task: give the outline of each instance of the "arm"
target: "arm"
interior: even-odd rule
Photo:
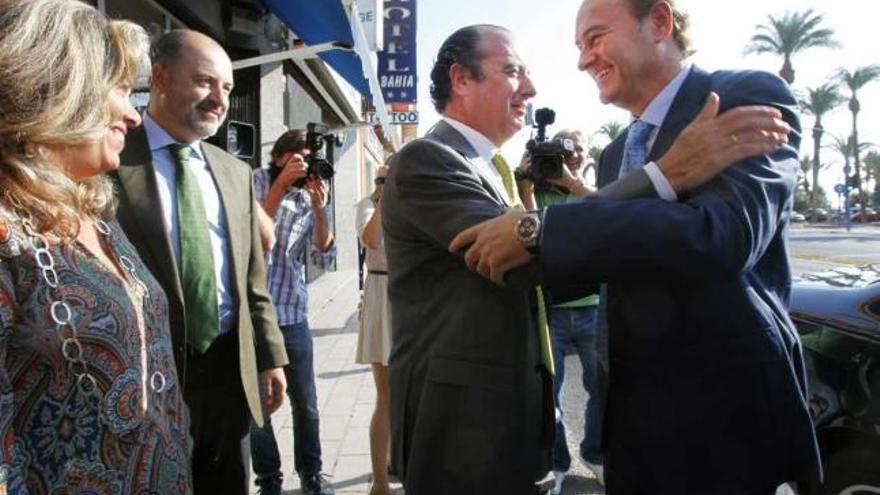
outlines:
[[[452,148],[423,139],[408,145],[395,156],[383,196],[383,219],[386,235],[391,235],[394,224],[404,222],[423,235],[440,249],[446,249],[453,237],[466,228],[499,215],[505,210],[505,206],[496,199],[487,191],[480,178],[462,158]]]
[[[328,251],[333,244],[333,238],[329,228],[329,224],[326,213],[326,208],[328,196],[327,186],[321,179],[308,179],[305,186],[310,198],[311,208],[314,223],[311,235],[313,244],[318,251],[323,252]]]
[[[358,233],[359,239],[367,248],[374,249],[378,248],[382,239],[381,214],[382,196],[381,190],[377,188],[377,193],[369,201],[365,199],[360,211],[358,215],[365,218],[359,218]]]
[[[253,327],[258,371],[263,371],[283,366],[288,363],[282,335],[278,326],[273,304],[267,289],[265,260],[263,255],[259,221],[257,211],[252,211],[250,228],[251,236],[251,246],[248,261],[248,268],[246,285],[247,289],[247,299]],[[265,191],[266,187],[267,177],[260,174],[255,176],[256,188],[252,185],[250,189],[250,199],[249,204],[253,210],[257,208],[257,191]]]
[[[775,151],[742,159],[707,184],[695,190],[686,201],[671,203],[655,199],[641,199],[626,201],[599,199],[582,204],[588,209],[576,211],[565,205],[548,209],[545,218],[541,262],[547,280],[568,283],[590,280],[667,280],[671,277],[706,280],[737,276],[753,268],[784,224],[784,213],[790,207],[797,167],[800,129],[794,100],[787,88],[772,77],[745,86],[762,89],[751,93],[765,98],[754,103],[776,106],[793,130],[791,144],[786,144]],[[693,154],[691,159],[698,159],[701,154]]]
[[[625,254],[640,259],[646,258],[641,252],[628,252],[619,248],[627,245],[618,240],[617,230],[628,230],[633,236],[631,242],[642,250],[671,259],[683,245],[692,245],[693,239],[683,239],[673,227],[655,216],[655,212],[681,211],[685,204],[649,199],[624,201],[601,192],[588,201],[548,208],[545,213],[542,237],[542,260],[565,263],[566,267],[551,265],[542,266],[548,276],[566,280],[575,277],[593,277],[577,281],[581,284],[604,280],[595,269],[598,263],[604,271],[622,265],[615,256]],[[782,130],[795,129],[794,136],[799,139],[799,124],[794,111],[794,100],[787,88],[773,79],[776,90],[750,93],[769,97],[745,102],[749,106],[720,115],[717,96],[710,96],[702,112],[683,132],[660,161],[668,166],[687,167],[703,171],[696,175],[681,174],[678,184],[682,186],[704,181],[726,166],[750,156],[755,160],[768,160],[768,153],[775,152],[773,162],[789,160],[792,147],[785,145],[786,139],[778,135]],[[462,233],[450,246],[450,250],[458,250],[470,245],[465,259],[469,267],[499,283],[508,270],[528,263],[533,257],[515,239],[512,228],[522,214],[513,212]],[[635,194],[646,179],[635,174],[630,174],[619,181],[616,193]],[[642,235],[640,228],[678,238],[680,245],[661,248]],[[766,183],[771,186],[789,179],[788,174],[781,178],[776,170],[774,179]],[[604,243],[596,242],[597,233],[612,229]],[[741,138],[729,139],[731,130],[745,132]],[[710,255],[699,259],[710,262],[719,259]],[[653,267],[645,268],[658,276],[661,271]],[[784,115],[788,124],[779,121],[777,115]],[[592,270],[581,269],[581,261]],[[584,258],[602,262],[592,264]],[[766,106],[776,106],[776,110],[768,110]],[[787,168],[792,164],[785,162],[782,167]],[[635,268],[636,264],[628,263],[627,267]],[[773,163],[764,167],[773,170]],[[599,253],[593,253],[590,248],[598,249]],[[620,213],[627,209],[629,216]]]
[[[6,476],[0,479],[0,493],[4,493],[12,487],[18,484],[23,485],[22,474],[17,466],[16,459],[13,452],[13,447],[16,434],[13,421],[15,410],[13,406],[14,393],[6,371],[7,359],[8,338],[11,334],[14,311],[13,303],[16,299],[14,280],[10,271],[11,265],[6,258],[0,243],[0,366],[4,371],[0,373],[0,396],[3,400],[0,410],[0,438],[4,439],[0,447],[0,472],[4,472]],[[5,242],[10,234],[7,228],[6,220],[0,214],[0,242]]]
[[[274,247],[276,240],[274,230],[274,223],[259,203],[256,203],[254,209],[255,214],[257,215],[263,250],[266,253],[270,251]]]
[[[274,218],[280,204],[289,188],[297,181],[306,177],[307,165],[301,155],[297,154],[291,154],[290,158],[285,162],[281,171],[274,182],[266,188],[266,192],[263,196],[262,205],[268,215]],[[276,166],[273,162],[270,167]]]
[[[381,205],[384,188],[384,184],[388,169],[387,165],[378,166],[375,182],[375,188],[370,201],[364,201],[359,205],[357,223],[356,227],[359,239],[365,246],[371,249],[377,249],[382,242],[381,209]]]

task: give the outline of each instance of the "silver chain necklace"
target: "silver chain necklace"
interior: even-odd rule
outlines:
[[[30,215],[22,215],[21,222],[25,233],[34,252],[36,263],[40,269],[43,280],[49,288],[49,294],[53,301],[50,306],[50,315],[55,325],[55,331],[61,343],[61,353],[68,365],[69,371],[75,377],[77,389],[85,394],[94,394],[99,395],[97,381],[90,371],[88,364],[83,357],[83,348],[76,326],[72,324],[73,312],[70,306],[64,299],[59,288],[59,277],[55,267],[54,257],[49,249],[50,245],[47,237],[36,229]],[[146,319],[149,312],[145,305],[150,295],[147,287],[137,274],[133,261],[127,255],[118,255],[111,249],[125,273],[134,281],[142,302],[145,320],[144,325],[148,325]],[[161,371],[156,370],[150,375],[149,386],[152,392],[159,394],[167,390],[167,379]],[[112,233],[108,224],[100,219],[93,219],[96,230],[109,241],[112,241]]]

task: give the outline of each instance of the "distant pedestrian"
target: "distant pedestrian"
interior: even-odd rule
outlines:
[[[327,185],[317,178],[307,176],[306,157],[310,154],[304,130],[290,130],[281,135],[272,147],[270,168],[255,170],[254,177],[257,199],[274,222],[275,245],[268,253],[268,288],[272,296],[290,363],[283,368],[287,383],[287,394],[291,402],[294,440],[294,468],[299,478],[302,492],[308,495],[328,495],[333,493],[332,487],[321,472],[322,467],[318,409],[313,359],[313,340],[307,317],[308,290],[305,277],[305,261],[309,254],[316,265],[323,268],[331,265],[337,255],[326,212],[328,194]],[[263,427],[251,427],[251,449],[253,465],[261,495],[280,495],[282,483],[281,460],[270,417],[266,414]]]
[[[360,315],[356,363],[371,365],[376,391],[376,402],[370,425],[370,448],[373,480],[370,495],[390,495],[390,488],[388,476],[390,438],[387,367],[391,345],[391,313],[387,290],[387,266],[381,222],[381,204],[387,166],[380,166],[377,170],[374,192],[357,204],[357,230],[359,239],[366,249],[367,274],[365,278],[363,302]]]

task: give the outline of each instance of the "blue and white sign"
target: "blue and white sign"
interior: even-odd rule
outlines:
[[[417,99],[416,30],[416,0],[384,0],[384,50],[378,52],[378,77],[385,103],[415,103]]]

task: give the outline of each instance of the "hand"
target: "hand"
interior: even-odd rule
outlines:
[[[557,178],[547,178],[546,181],[551,184],[565,188],[573,195],[579,197],[585,196],[589,191],[589,190],[582,180],[577,177],[571,170],[569,167],[564,164],[562,166],[562,175]]]
[[[261,394],[261,405],[263,409],[267,414],[271,414],[281,406],[286,388],[286,379],[282,368],[274,368],[259,373],[259,382]]]
[[[382,178],[386,177],[389,170],[389,166],[385,165],[380,165],[379,167],[378,165],[376,172],[376,176],[377,178],[381,177]]]
[[[703,184],[731,165],[747,157],[771,153],[787,142],[790,126],[781,119],[782,113],[777,109],[766,106],[749,106],[737,107],[719,115],[719,96],[713,92],[709,96],[704,107],[696,119],[685,128],[668,151],[658,162],[659,167],[676,192],[691,190]]]
[[[467,229],[458,234],[452,241],[448,247],[449,251],[455,253],[470,245],[465,254],[465,262],[468,268],[491,280],[498,285],[503,285],[503,278],[507,271],[526,264],[534,257],[529,253],[515,235],[515,227],[518,220],[525,216],[526,212],[520,209],[510,209],[501,216],[483,222]]]
[[[311,203],[312,211],[321,211],[326,207],[328,198],[328,187],[323,180],[316,178],[308,178],[305,183],[304,188],[309,194]]]
[[[307,165],[302,155],[295,153],[289,153],[281,157],[286,158],[283,163],[281,172],[278,177],[278,181],[282,186],[287,187],[301,179],[305,178],[307,174]]]

